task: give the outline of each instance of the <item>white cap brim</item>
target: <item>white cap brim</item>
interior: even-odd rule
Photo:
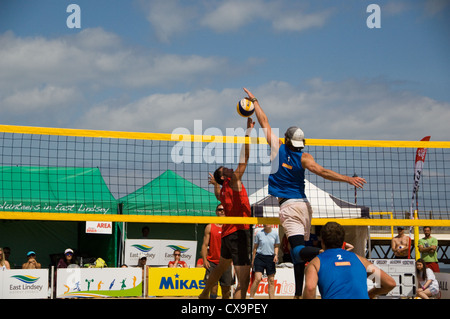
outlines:
[[[291,140],[291,144],[295,147],[304,147],[304,142],[302,141]]]

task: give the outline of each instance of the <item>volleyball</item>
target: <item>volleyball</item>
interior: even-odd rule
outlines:
[[[253,114],[255,110],[254,105],[251,101],[245,98],[242,98],[237,104],[237,110],[238,114],[244,117],[248,117],[252,115]]]

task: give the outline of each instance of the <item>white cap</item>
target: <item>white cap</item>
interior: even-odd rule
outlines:
[[[294,147],[304,147],[304,132],[299,128],[294,126],[289,128],[288,129],[285,134],[285,137],[290,139],[291,142]]]

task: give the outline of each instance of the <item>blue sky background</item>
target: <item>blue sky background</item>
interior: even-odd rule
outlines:
[[[433,141],[450,139],[450,2],[445,0],[409,1],[372,1],[351,0],[327,1],[249,0],[245,1],[117,0],[41,0],[37,1],[1,0],[0,5],[0,124],[136,131],[170,133],[178,127],[194,130],[194,120],[202,120],[202,128],[216,127],[225,132],[225,128],[245,126],[245,121],[235,110],[237,101],[245,95],[241,87],[247,87],[257,96],[272,125],[282,131],[293,124],[302,127],[307,138],[417,140],[430,134]],[[66,26],[67,6],[73,2],[81,7],[81,29],[71,29]],[[381,7],[381,29],[368,29],[366,7],[373,2]]]

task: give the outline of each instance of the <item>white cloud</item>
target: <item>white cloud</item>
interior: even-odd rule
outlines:
[[[160,41],[168,43],[172,37],[201,27],[209,29],[219,33],[234,32],[256,21],[266,23],[276,31],[291,31],[300,32],[312,28],[323,27],[332,12],[328,9],[308,13],[303,4],[294,4],[290,1],[284,1],[248,0],[244,1],[236,0],[197,2],[184,2],[177,0],[157,1],[142,1],[144,9],[147,13],[147,19],[150,23],[155,34]]]
[[[448,0],[426,0],[424,5],[425,13],[430,16],[434,16],[445,11],[448,7],[450,3],[449,2]]]
[[[86,84],[93,83],[97,86],[110,87],[160,87],[168,84],[181,83],[185,81],[194,81],[215,74],[219,74],[228,68],[226,58],[204,57],[197,55],[184,56],[171,54],[153,54],[140,50],[134,50],[122,44],[120,39],[116,35],[100,29],[84,29],[78,35],[51,39],[41,37],[31,38],[20,38],[9,32],[0,36],[0,83],[3,88],[13,87],[18,88],[44,84],[63,85]]]
[[[193,92],[168,94],[153,94],[148,96],[124,105],[101,104],[93,107],[86,113],[80,121],[80,125],[86,128],[90,128],[94,127],[98,129],[153,132],[171,133],[174,129],[179,127],[186,128],[193,132],[194,120],[202,120],[204,127],[220,127],[225,119],[237,115],[235,103],[237,103],[236,96],[242,95],[238,89],[226,89],[220,92],[208,89],[204,89]]]
[[[218,74],[225,75],[232,70],[226,58],[216,57],[204,57],[196,55],[156,54],[126,46],[116,34],[107,32],[100,28],[85,29],[74,35],[55,38],[35,37],[20,38],[9,31],[0,35],[0,113],[4,119],[15,120],[14,116],[26,115],[31,122],[36,113],[42,114],[54,108],[63,109],[69,105],[81,112],[95,103],[105,100],[105,96],[116,98],[122,94],[131,94],[140,89],[170,88],[178,85],[198,87],[206,83]],[[61,114],[48,112],[48,122]],[[23,122],[25,117],[21,116],[18,122]]]
[[[346,139],[418,140],[427,135],[431,135],[433,140],[447,140],[450,132],[448,125],[450,121],[450,104],[438,101],[406,91],[398,90],[388,81],[369,81],[353,79],[340,82],[326,82],[320,79],[313,79],[300,88],[284,82],[271,82],[254,89],[249,88],[259,99],[264,110],[269,118],[271,125],[282,133],[291,125],[298,125],[304,130],[307,138]],[[128,131],[139,131],[171,133],[175,128],[182,127],[193,132],[194,120],[202,120],[203,131],[211,127],[226,132],[226,128],[245,127],[245,120],[236,113],[236,101],[245,94],[240,88],[231,88],[220,91],[210,90],[198,90],[190,93],[166,94],[154,94],[125,105],[98,105],[85,114],[81,122],[86,128],[117,129]]]
[[[280,31],[291,31],[300,32],[312,28],[320,27],[324,26],[327,20],[331,16],[331,11],[327,10],[315,13],[305,13],[299,10],[293,10],[291,11],[281,12],[275,15],[272,20],[272,24],[275,30]]]
[[[30,90],[18,91],[8,96],[2,100],[0,100],[0,104],[2,107],[0,110],[0,114],[5,112],[22,115],[37,112],[50,112],[59,109],[65,108],[72,103],[79,101],[80,95],[75,88],[64,88],[52,86],[47,86],[42,89],[35,88]]]
[[[396,89],[394,84],[388,81],[376,80],[351,79],[339,82],[327,82],[320,79],[312,79],[306,86],[299,88],[286,83],[272,82],[257,90],[265,109],[273,123],[283,131],[289,126],[297,125],[303,128],[308,138],[359,139],[416,140],[430,134],[434,140],[448,140],[450,129],[448,125],[450,118],[450,103],[442,102],[404,90]]]
[[[148,2],[144,3],[143,7],[147,10],[147,19],[151,24],[159,40],[167,43],[172,35],[185,33],[189,28],[193,20],[197,15],[194,9],[188,6],[184,2],[177,0],[153,0]]]
[[[200,23],[202,25],[210,28],[218,32],[234,31],[251,22],[257,19],[263,18],[267,18],[271,10],[268,6],[265,6],[264,2],[260,0],[239,1],[238,0],[222,1],[218,6],[209,12],[206,12]]]

